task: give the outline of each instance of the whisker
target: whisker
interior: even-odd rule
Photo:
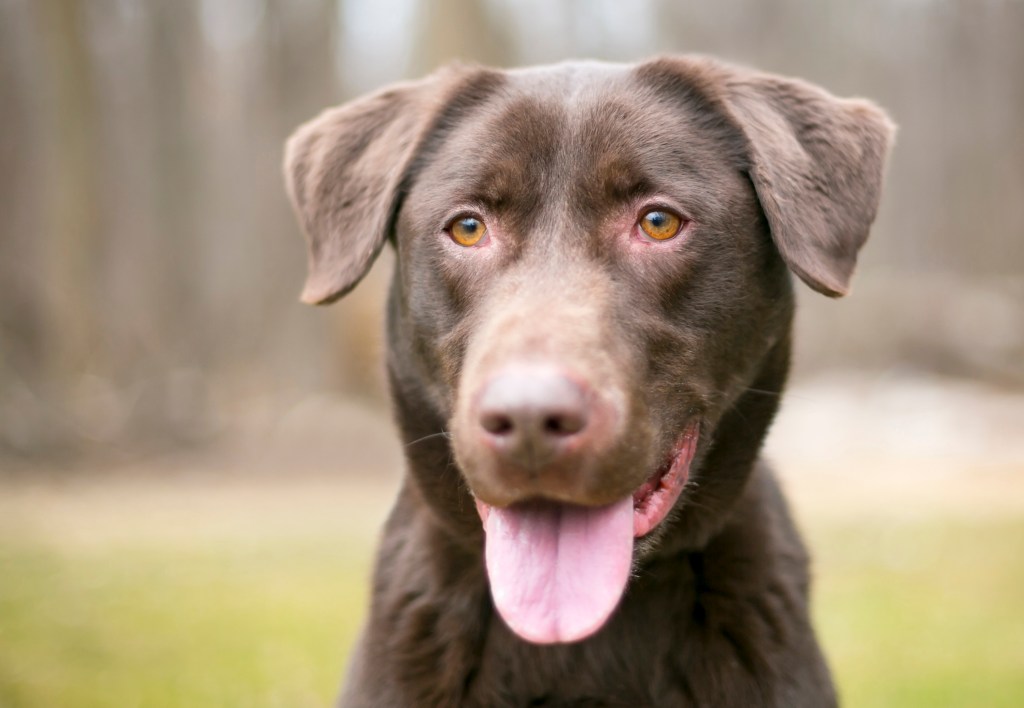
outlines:
[[[781,396],[783,392],[779,391],[771,391],[749,387],[743,392],[748,392],[765,395],[774,396]]]
[[[410,442],[405,445],[406,448],[434,438],[441,437],[450,438],[450,433],[442,430],[442,431],[436,433],[430,434]]]

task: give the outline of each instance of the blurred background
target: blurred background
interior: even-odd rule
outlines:
[[[801,287],[793,384],[768,445],[816,556],[818,625],[847,705],[1024,705],[1024,297],[1024,2],[1017,0],[722,1],[617,0],[0,0],[0,706],[328,705],[365,607],[371,549],[402,469],[383,386],[381,313],[391,259],[387,254],[359,290],[330,309],[307,308],[296,302],[306,268],[303,243],[284,195],[280,167],[282,143],[293,128],[325,107],[456,59],[509,67],[583,56],[628,62],[661,52],[700,52],[817,82],[839,95],[870,96],[900,124],[880,213],[848,299],[832,302]]]

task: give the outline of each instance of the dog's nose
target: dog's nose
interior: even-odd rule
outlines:
[[[583,387],[555,369],[541,368],[515,368],[500,373],[492,378],[482,391],[478,400],[478,420],[486,440],[499,456],[523,468],[535,470],[549,463],[561,452],[570,447],[573,439],[585,432],[588,422],[589,395]]]

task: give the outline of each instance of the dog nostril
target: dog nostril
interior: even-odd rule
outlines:
[[[550,415],[545,418],[543,427],[546,433],[558,436],[568,436],[580,432],[585,426],[585,421],[582,415],[577,415],[568,413]]]
[[[562,449],[568,438],[582,434],[587,427],[590,410],[589,396],[584,388],[557,370],[521,367],[508,369],[499,373],[484,386],[477,401],[476,422],[478,433],[490,438],[490,444],[499,446],[502,455],[516,455],[526,451],[533,455],[551,455]]]
[[[513,421],[509,416],[499,413],[491,413],[481,416],[481,426],[489,433],[495,435],[506,435],[512,432],[514,427]]]

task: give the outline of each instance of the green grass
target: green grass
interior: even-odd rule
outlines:
[[[259,542],[242,535],[188,534],[169,541],[124,529],[124,536],[85,543],[68,542],[12,524],[0,533],[0,705],[4,707],[327,706],[337,689],[347,652],[365,610],[370,545],[364,537],[339,537],[312,523],[307,531],[265,534]],[[807,523],[816,559],[816,621],[847,706],[1024,706],[1024,521],[929,521],[909,523],[848,519]]]
[[[813,542],[817,559],[816,620],[846,706],[953,706],[1018,707],[1024,705],[1024,522],[957,521],[889,524],[865,520],[855,525],[814,527]]]
[[[0,548],[0,706],[118,706],[326,706],[338,687],[348,645],[354,638],[365,604],[366,555],[349,558],[326,541],[277,543],[258,548],[217,547],[180,549],[133,547],[72,553],[8,540]]]

